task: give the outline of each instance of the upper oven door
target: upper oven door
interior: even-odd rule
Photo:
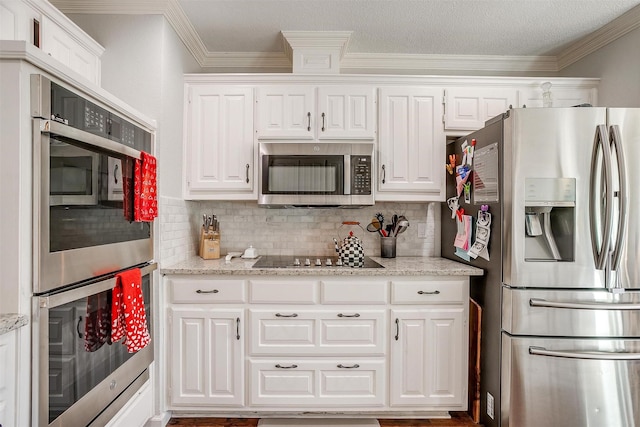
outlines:
[[[151,224],[146,222],[134,222],[129,212],[133,207],[133,167],[141,152],[99,136],[52,120],[33,119],[34,151],[34,293],[41,293],[127,267],[149,261],[152,257]]]

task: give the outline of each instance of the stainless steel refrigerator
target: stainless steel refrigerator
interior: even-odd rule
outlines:
[[[441,255],[485,269],[485,276],[471,279],[471,296],[482,308],[481,351],[481,423],[488,427],[562,426],[567,427],[632,427],[640,425],[640,109],[588,108],[544,108],[514,109],[488,122],[484,128],[448,144],[446,163],[454,153],[458,166],[463,158],[462,145],[476,140],[469,168],[470,191],[465,203],[464,190],[458,200],[465,215],[472,215],[474,232],[482,205],[486,205],[491,216],[488,258],[464,259],[469,253],[453,244],[461,230],[459,216],[448,207],[455,200],[442,204]],[[447,199],[458,197],[455,170],[447,178]],[[473,244],[480,236],[475,232],[469,240]]]

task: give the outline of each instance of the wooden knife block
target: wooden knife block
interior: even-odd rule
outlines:
[[[201,258],[206,259],[220,259],[220,236],[219,232],[207,231],[202,230],[200,238],[200,246],[199,253]]]

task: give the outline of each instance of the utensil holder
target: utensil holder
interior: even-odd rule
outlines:
[[[380,253],[382,258],[396,258],[396,237],[384,237],[380,236]]]

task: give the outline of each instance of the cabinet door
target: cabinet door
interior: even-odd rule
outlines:
[[[95,83],[99,83],[98,59],[90,52],[72,38],[70,34],[45,16],[42,16],[42,50],[53,58],[59,61],[87,79]]]
[[[187,101],[185,119],[186,150],[184,167],[186,182],[184,193],[186,199],[208,199],[223,198],[227,199],[254,198],[253,189],[253,89],[249,87],[222,85],[187,86]]]
[[[442,113],[442,89],[415,87],[386,87],[380,89],[378,184],[377,200],[436,201],[444,201],[444,155],[446,143],[441,121]]]
[[[445,309],[392,310],[391,366],[390,375],[390,405],[395,406],[427,406],[444,410],[465,410],[467,401],[466,384],[467,358],[465,309],[461,307]]]
[[[222,310],[169,308],[169,313],[171,324],[171,337],[169,341],[170,365],[170,397],[172,405],[183,406],[215,405],[228,406],[242,406],[244,402],[243,378],[244,340],[242,327],[244,323],[243,311],[239,309]]]
[[[7,426],[12,426],[16,425],[16,388],[17,366],[16,362],[17,336],[17,331],[13,330],[4,334],[0,335],[0,424]],[[55,389],[51,389],[53,405],[56,398]],[[51,372],[55,372],[56,361],[51,361],[54,369],[50,368]],[[61,383],[50,380],[50,385],[54,386]]]
[[[332,310],[303,310],[286,308],[282,310],[250,310],[250,355],[328,355],[332,354],[353,355],[383,355],[386,347],[385,336],[385,310],[368,310],[352,309],[340,311]]]
[[[249,404],[257,406],[306,407],[325,407],[336,408],[370,406],[383,406],[385,401],[385,364],[383,359],[370,358],[318,359],[309,358],[301,359],[288,358],[265,360],[249,360],[250,389]]]
[[[374,139],[376,130],[375,117],[375,90],[373,86],[319,86],[318,91],[318,139]]]
[[[484,127],[485,121],[505,112],[512,106],[517,106],[517,89],[513,88],[507,88],[485,87],[481,88],[465,87],[463,88],[448,88],[445,92],[445,102],[446,106],[445,119],[445,128],[451,130],[463,130],[468,131],[480,129]]]
[[[265,86],[257,88],[257,139],[313,139],[315,135],[316,118],[315,103],[315,88],[311,86],[281,85],[277,86]]]

